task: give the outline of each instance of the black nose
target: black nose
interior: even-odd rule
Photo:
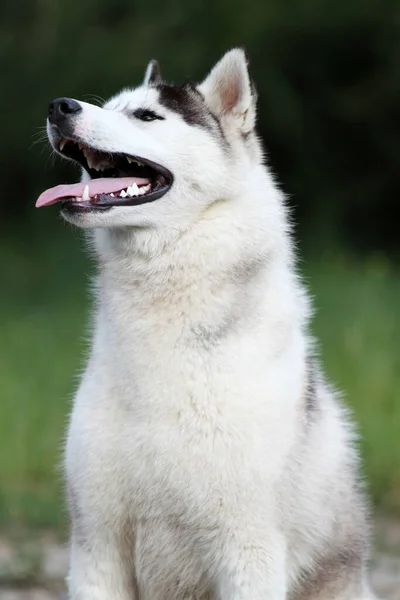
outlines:
[[[53,100],[49,106],[48,115],[50,123],[55,124],[59,124],[63,121],[69,117],[78,113],[82,111],[81,105],[76,101],[70,98],[61,97]]]

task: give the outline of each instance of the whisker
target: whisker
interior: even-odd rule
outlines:
[[[47,132],[46,128],[41,128],[41,130],[33,133],[32,136],[34,138],[39,137],[43,137],[47,136]]]
[[[98,95],[90,94],[85,94],[83,97],[87,99],[89,101],[91,101],[99,106],[103,105],[106,102],[105,99]]]
[[[29,149],[31,149],[35,146],[39,144],[44,144],[43,148],[44,147],[46,147],[49,142],[48,143],[47,135],[42,135],[44,136],[40,138],[32,141],[29,147]]]
[[[46,161],[45,165],[45,169],[46,171],[49,165],[49,161],[51,161],[51,168],[55,167],[54,166],[57,155],[58,154],[54,151],[52,151],[49,155]]]

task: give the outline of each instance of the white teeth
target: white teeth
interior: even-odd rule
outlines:
[[[94,158],[89,154],[84,153],[86,157],[86,158],[89,168],[92,168],[96,170],[99,170],[99,168]]]
[[[115,197],[114,194],[114,193],[109,194],[113,197]]]
[[[59,150],[62,151],[68,140],[66,139],[62,139],[59,144]]]
[[[119,197],[126,197],[128,195],[126,191],[124,190],[122,190],[119,195],[121,196]]]
[[[148,185],[142,186],[139,189],[139,194],[142,195],[146,193],[151,190],[151,184],[146,184]]]
[[[76,196],[75,201],[79,202],[83,200],[82,199],[81,197],[77,197]]]
[[[86,185],[83,192],[82,199],[82,200],[86,201],[90,200],[89,189],[89,187],[90,186]]]
[[[109,162],[101,162],[100,156],[99,158],[94,155],[83,146],[82,147],[82,151],[86,159],[89,168],[94,169],[98,171],[103,170],[111,165]]]
[[[144,163],[137,160],[128,156],[126,156],[126,160],[130,163],[135,163],[139,166],[144,166]]]
[[[127,188],[127,194],[132,197],[133,196],[137,196],[142,194],[143,192],[140,190],[143,188],[139,188],[135,182],[132,185]]]

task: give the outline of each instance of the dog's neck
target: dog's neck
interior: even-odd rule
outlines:
[[[267,204],[260,205],[222,205],[166,244],[157,248],[157,231],[140,232],[143,236],[139,244],[134,230],[107,230],[97,231],[94,239],[99,265],[93,357],[98,356],[102,365],[113,363],[112,369],[123,377],[128,376],[134,361],[135,365],[154,359],[168,363],[179,354],[177,361],[184,360],[178,352],[207,352],[230,341],[234,332],[253,337],[258,345],[260,338],[268,341],[268,348],[285,348],[295,331],[301,329],[306,322],[308,314],[307,299],[298,283],[292,263],[292,246],[286,230],[286,214],[281,202]],[[116,355],[110,358],[110,348],[118,349]],[[151,254],[161,247],[161,252]]]
[[[263,197],[263,203],[226,202],[212,208],[187,230],[183,232],[175,232],[169,237],[163,232],[128,229],[99,230],[95,233],[94,242],[99,264],[99,309],[109,312],[108,319],[112,321],[122,315],[147,314],[153,310],[165,313],[166,319],[179,320],[182,316],[200,324],[209,318],[213,321],[223,319],[226,314],[232,311],[239,300],[245,303],[248,309],[255,310],[258,302],[263,303],[266,295],[271,294],[270,303],[272,312],[279,312],[282,301],[287,306],[296,303],[297,282],[292,265],[292,247],[287,232],[285,209],[278,195],[267,204]],[[123,306],[122,312],[117,309]]]
[[[165,293],[166,288],[196,285],[206,280],[226,279],[227,273],[238,272],[250,271],[276,254],[285,262],[290,262],[291,244],[287,234],[286,215],[282,203],[275,198],[271,201],[263,197],[258,201],[250,202],[241,198],[214,202],[197,219],[181,228],[156,227],[98,229],[94,233],[92,244],[97,255],[102,281],[115,287],[153,289],[153,293]]]

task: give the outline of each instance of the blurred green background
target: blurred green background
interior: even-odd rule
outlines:
[[[1,333],[0,390],[0,527],[53,527],[62,531],[66,523],[60,461],[64,433],[71,402],[84,361],[90,300],[88,290],[93,268],[85,252],[82,234],[61,221],[57,207],[35,212],[34,201],[43,188],[77,179],[77,170],[52,155],[42,133],[49,101],[63,95],[90,101],[112,95],[123,87],[139,84],[149,59],[158,57],[165,78],[174,81],[200,80],[225,51],[238,43],[247,47],[259,95],[259,130],[267,147],[268,159],[292,206],[301,267],[317,308],[312,328],[321,341],[321,354],[330,377],[343,391],[359,422],[366,477],[373,499],[380,509],[400,512],[400,285],[399,272],[400,238],[398,234],[400,137],[400,0],[304,0],[195,1],[84,0],[64,3],[54,0],[4,1],[0,25],[1,105],[1,265],[0,329]]]

